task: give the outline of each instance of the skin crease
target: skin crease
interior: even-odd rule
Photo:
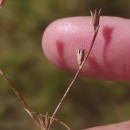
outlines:
[[[100,28],[93,47],[86,64],[85,65],[82,70],[81,75],[84,76],[91,78],[107,80],[120,81],[129,81],[130,79],[130,21],[126,19],[115,17],[100,16]],[[55,21],[48,26],[43,34],[42,43],[43,52],[50,62],[63,69],[75,73],[78,68],[78,65],[76,57],[76,53],[78,49],[85,49],[87,55],[92,39],[94,33],[92,24],[91,17],[73,17],[71,18],[66,18]],[[85,130],[126,130],[130,129],[130,123],[129,121],[127,122],[121,123],[103,126],[87,129]]]

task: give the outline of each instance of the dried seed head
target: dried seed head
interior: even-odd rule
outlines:
[[[77,52],[77,61],[79,66],[81,66],[85,58],[85,50],[83,49],[78,49]]]
[[[42,129],[43,130],[49,130],[50,124],[51,126],[50,122],[50,118],[47,112],[45,115],[41,114],[39,116],[40,125]]]
[[[1,69],[0,70],[0,75],[4,76],[3,75],[3,73]]]
[[[0,0],[0,9],[6,1],[7,0]]]
[[[94,27],[94,31],[97,31],[99,27],[100,14],[101,10],[100,8],[99,10],[97,9],[96,8],[94,13],[90,10],[91,15],[92,19],[93,27]]]

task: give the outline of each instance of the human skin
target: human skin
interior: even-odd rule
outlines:
[[[83,76],[96,79],[108,80],[119,81],[129,81],[130,79],[130,20],[116,17],[112,17],[102,16],[100,18],[100,27],[93,47],[88,59],[81,72],[80,75]],[[43,35],[42,42],[42,47],[45,55],[48,59],[51,62],[57,66],[65,70],[75,73],[78,68],[77,55],[77,50],[80,49],[85,49],[86,55],[89,50],[94,32],[92,24],[91,17],[72,17],[70,18],[66,18],[58,20],[50,24],[46,29]],[[87,130],[126,130],[130,129],[130,123],[129,121],[127,122],[121,123],[105,126],[92,128]]]

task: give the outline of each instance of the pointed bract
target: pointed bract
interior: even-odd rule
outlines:
[[[85,56],[85,50],[83,49],[78,49],[77,52],[77,60],[79,67],[80,67],[84,60]]]

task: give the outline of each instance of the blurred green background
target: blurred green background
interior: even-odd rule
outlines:
[[[22,93],[33,110],[39,113],[45,114],[47,112],[52,113],[57,104],[59,100],[63,94],[67,86],[72,79],[73,75],[65,72],[57,68],[50,64],[44,56],[41,47],[41,41],[43,32],[47,26],[49,24],[53,21],[60,18],[74,16],[83,16],[90,15],[88,10],[98,7],[102,7],[102,15],[118,16],[128,18],[130,18],[130,1],[126,0],[7,0],[7,1],[2,9],[0,9],[0,67],[4,72],[14,83],[17,89]],[[130,83],[126,82],[122,82],[100,81],[83,78],[77,80],[75,85],[67,97],[65,101],[57,115],[58,118],[63,121],[67,124],[74,130],[79,130],[93,126],[106,124],[113,123],[130,119]],[[23,109],[22,106],[7,84],[1,76],[0,79],[0,130],[36,130],[35,126],[30,118]],[[57,124],[55,124],[51,130],[64,129]]]

